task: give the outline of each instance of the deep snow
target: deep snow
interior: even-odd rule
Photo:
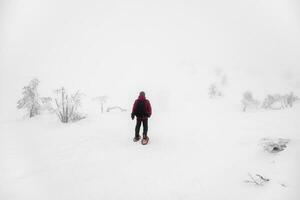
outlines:
[[[299,162],[300,148],[298,115],[300,109],[299,104],[296,108],[281,111],[255,112],[243,113],[239,110],[231,111],[230,105],[226,105],[225,100],[216,99],[208,101],[206,106],[210,106],[210,112],[203,112],[204,107],[195,108],[185,111],[154,114],[150,122],[150,143],[146,146],[132,142],[134,124],[128,113],[109,113],[93,115],[86,119],[72,124],[61,124],[55,115],[51,116],[47,115],[37,117],[33,119],[6,121],[0,124],[1,159],[1,199],[134,199],[258,199],[267,200],[284,199],[295,200],[299,198]],[[259,144],[263,137],[282,137],[292,139],[286,150],[274,155],[264,151]],[[249,179],[247,173],[258,173],[272,180],[264,186],[256,186],[243,182]]]
[[[300,103],[286,110],[252,110],[242,113],[241,99],[244,92],[250,90],[257,99],[262,100],[268,94],[286,94],[292,91],[300,97],[300,72],[299,68],[300,28],[299,2],[294,0],[242,1],[238,0],[186,1],[161,0],[157,1],[130,0],[126,1],[96,0],[83,1],[53,0],[49,1],[27,0],[0,1],[0,200],[28,200],[61,199],[65,200],[100,199],[158,199],[255,200],[299,200],[299,187],[300,148],[299,125]],[[46,113],[31,119],[24,117],[24,112],[16,109],[16,102],[21,96],[22,89],[35,76],[41,81],[39,88],[40,95],[54,97],[54,90],[63,86],[71,93],[79,90],[85,94],[81,110],[88,118],[75,123],[62,124],[55,115]],[[152,104],[153,114],[149,122],[150,143],[146,146],[133,142],[134,121],[130,120],[130,111],[133,102],[140,90],[145,90]],[[279,154],[266,153],[261,146],[261,138],[290,138],[287,148]],[[127,112],[100,113],[100,107],[92,98],[104,95],[109,97],[105,106],[119,106],[126,108]],[[248,173],[262,175],[271,180],[262,187],[244,182],[249,179]],[[216,82],[225,96],[214,99],[208,99],[208,87]],[[220,86],[220,80],[225,75],[227,79],[225,86]]]

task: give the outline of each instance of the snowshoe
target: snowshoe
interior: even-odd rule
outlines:
[[[149,138],[148,136],[144,137],[143,138],[141,142],[143,146],[144,145],[148,144]]]
[[[133,141],[136,142],[138,142],[139,141],[141,137],[139,135],[138,137],[134,137]]]

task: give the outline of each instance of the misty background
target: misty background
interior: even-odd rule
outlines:
[[[217,69],[221,69],[228,74],[229,81],[234,82],[233,89],[244,91],[251,88],[253,84],[261,86],[268,92],[278,92],[268,90],[268,86],[278,85],[278,90],[286,92],[287,87],[300,88],[300,70],[299,66],[300,42],[300,2],[295,0],[261,0],[245,1],[235,0],[223,1],[219,0],[205,1],[107,1],[81,1],[53,0],[49,1],[31,0],[26,1],[14,0],[0,0],[0,120],[15,117],[17,111],[16,104],[21,95],[22,87],[35,77],[41,81],[40,92],[44,96],[53,96],[53,90],[63,86],[71,91],[80,90],[90,97],[97,95],[108,95],[112,104],[119,104],[129,109],[139,90],[144,90],[154,103],[154,109],[158,110],[170,103],[176,95],[189,93],[207,94],[207,90],[198,89],[197,86],[203,84],[203,88],[208,88],[206,82],[208,73],[213,73]],[[248,77],[247,81],[242,77]]]

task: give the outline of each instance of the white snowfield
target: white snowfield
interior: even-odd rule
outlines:
[[[296,0],[188,0],[90,0],[86,1],[74,0],[0,0],[0,200],[300,200],[300,100],[291,107],[280,110],[266,110],[257,108],[267,95],[286,95],[292,92],[300,98],[300,14],[300,1]],[[88,118],[74,123],[62,124],[56,115],[45,113],[30,119],[23,118],[24,112],[16,109],[16,104],[22,96],[22,89],[32,78],[39,78],[40,84],[37,89],[41,97],[56,97],[53,91],[64,87],[70,95],[78,90],[84,94],[81,110]],[[144,90],[153,107],[153,114],[149,121],[149,144],[145,146],[133,142],[135,121],[130,118],[131,107],[138,93]],[[263,139],[288,139],[287,148],[277,153],[266,152],[261,144]],[[103,108],[119,106],[128,111],[100,113],[101,106],[91,99],[108,96]],[[243,113],[241,101],[244,93],[249,90],[257,103]],[[249,174],[256,179],[258,174],[268,181],[261,185],[253,184]],[[280,108],[283,102],[277,102]]]
[[[150,142],[146,146],[132,142],[134,125],[128,112],[122,113],[109,113],[93,115],[77,123],[61,124],[56,116],[44,115],[31,119],[0,122],[0,199],[7,200],[29,199],[33,200],[48,199],[68,199],[72,200],[93,199],[200,199],[241,199],[280,200],[284,199],[299,200],[299,158],[300,154],[299,125],[299,104],[295,108],[279,111],[267,111],[243,113],[239,109],[235,112],[231,111],[232,107],[228,104],[224,106],[224,100],[211,100],[203,107],[187,108],[182,112],[154,113],[149,122],[149,130]],[[274,154],[267,153],[259,144],[263,137],[283,137],[292,140],[284,151]],[[248,173],[255,175],[257,173],[271,180],[264,185],[260,186],[244,182],[249,179]],[[209,112],[205,112],[207,106],[213,108]]]

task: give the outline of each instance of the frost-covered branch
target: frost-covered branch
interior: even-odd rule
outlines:
[[[266,178],[259,174],[257,174],[254,176],[252,176],[249,172],[248,175],[250,178],[250,180],[247,180],[244,182],[248,183],[252,183],[256,185],[261,186],[270,181],[270,179]]]

